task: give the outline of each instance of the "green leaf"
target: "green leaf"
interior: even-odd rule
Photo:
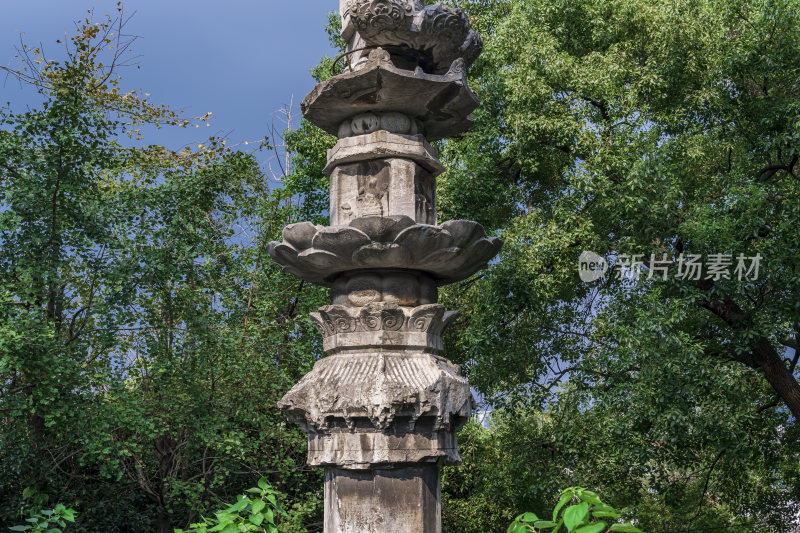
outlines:
[[[529,512],[525,512],[518,520],[525,522],[531,522],[531,523],[537,520],[539,520],[537,516],[533,513]]]
[[[237,503],[234,504],[227,509],[228,512],[232,512],[237,513],[243,509],[249,504],[249,500],[245,497],[242,496]]]
[[[573,496],[571,492],[569,493],[564,493],[557,504],[554,509],[553,514],[552,521],[557,521],[558,513],[563,506],[571,500]]]
[[[610,527],[609,531],[617,531],[623,533],[642,533],[642,531],[631,524],[627,523],[625,524],[614,524]]]
[[[591,491],[585,490],[577,494],[578,498],[593,505],[602,505],[603,503],[599,498],[597,494]]]
[[[270,488],[270,486],[266,478],[267,477],[263,477],[259,479],[257,484],[260,489],[266,490]]]
[[[616,509],[615,509],[609,505],[603,503],[601,504],[597,504],[593,506],[593,510],[596,511],[601,511],[616,512]]]
[[[264,521],[264,515],[260,514],[254,514],[249,517],[249,520],[252,524],[259,525]]]
[[[579,527],[574,533],[599,533],[604,531],[607,526],[606,522],[600,522],[595,524]]]
[[[251,511],[253,514],[257,514],[261,512],[267,504],[265,502],[261,500],[257,500],[252,503],[252,506]]]
[[[545,528],[552,528],[556,527],[556,523],[551,521],[541,520],[534,522],[533,526],[538,529]]]
[[[19,526],[15,526],[8,528],[12,531],[20,531],[18,532],[27,531],[33,528],[31,527],[33,526],[24,525],[17,525]]]
[[[621,515],[620,513],[607,511],[596,511],[592,510],[592,516],[596,518],[607,518],[618,519]]]
[[[589,508],[589,504],[585,502],[580,502],[582,503],[570,506],[564,511],[564,523],[570,533],[576,526],[581,523],[588,513]]]

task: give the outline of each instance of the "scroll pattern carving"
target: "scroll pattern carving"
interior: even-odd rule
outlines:
[[[395,31],[402,28],[409,28],[413,19],[413,6],[409,3],[402,0],[360,0],[351,5],[349,14],[354,20],[358,31],[364,35],[370,35],[386,31]]]
[[[318,331],[325,337],[342,334],[355,333],[363,331],[395,331],[422,332],[440,336],[446,328],[458,314],[454,312],[445,311],[444,306],[437,304],[430,304],[414,307],[403,307],[388,303],[379,303],[357,308],[336,305],[321,307],[318,313],[311,313],[312,322]]]

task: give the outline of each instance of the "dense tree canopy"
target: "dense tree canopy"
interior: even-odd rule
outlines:
[[[116,70],[125,55],[121,10],[117,20],[83,21],[60,63],[48,60],[40,49],[22,50],[23,69],[15,73],[42,93],[42,107],[21,114],[7,107],[0,112],[0,254],[2,313],[0,321],[0,407],[4,428],[0,443],[0,525],[11,526],[28,510],[64,502],[79,511],[75,531],[173,531],[265,476],[298,503],[293,513],[299,523],[316,512],[318,477],[304,468],[305,435],[284,422],[274,403],[309,368],[320,349],[305,314],[322,302],[322,292],[285,275],[266,258],[265,245],[304,206],[294,190],[271,190],[252,155],[228,149],[220,138],[180,151],[132,142],[144,126],[185,127],[194,123],[134,92],[121,93]]]
[[[473,131],[439,145],[448,171],[439,180],[439,219],[475,219],[506,240],[502,254],[482,275],[442,290],[442,302],[463,314],[448,334],[445,355],[461,365],[481,397],[485,418],[470,423],[460,435],[464,466],[446,469],[442,492],[445,531],[500,532],[522,510],[546,514],[566,485],[591,487],[646,531],[788,531],[800,506],[800,392],[797,363],[800,338],[800,4],[795,0],[458,0],[484,38],[484,52],[470,71],[470,83],[481,101]],[[284,145],[279,187],[270,182],[253,155],[214,138],[182,152],[147,144],[147,126],[186,127],[203,120],[152,104],[140,91],[122,91],[118,73],[129,44],[120,38],[120,19],[83,22],[57,63],[37,49],[23,49],[19,77],[41,93],[43,105],[31,111],[0,108],[0,315],[0,527],[16,524],[26,513],[62,502],[77,510],[77,521],[68,531],[166,531],[185,526],[264,477],[288,496],[286,531],[320,531],[321,475],[305,467],[305,436],[275,409],[276,400],[321,356],[320,340],[305,317],[328,298],[324,291],[284,274],[266,255],[265,245],[290,221],[328,222],[324,151],[336,140],[308,123],[262,144],[266,151]],[[579,276],[579,257],[585,250],[601,255],[611,267],[603,278],[585,283]],[[333,75],[333,59],[325,58],[311,72],[318,81]],[[338,17],[333,14],[327,31],[336,46]],[[698,277],[688,273],[690,262],[704,266]]]
[[[583,0],[490,2],[476,0],[465,3],[487,44],[471,74],[471,82],[482,101],[473,132],[444,146],[449,171],[440,181],[442,217],[471,217],[501,232],[507,243],[499,260],[478,283],[458,285],[448,292],[450,306],[468,310],[460,330],[452,333],[449,356],[467,366],[470,380],[494,405],[508,408],[496,414],[492,438],[515,459],[492,461],[481,486],[510,507],[542,508],[554,481],[603,488],[619,506],[627,506],[650,531],[692,530],[725,526],[779,531],[789,527],[800,500],[797,416],[800,412],[797,360],[800,334],[799,233],[800,155],[800,28],[797,2]],[[585,284],[578,276],[578,257],[585,249],[605,257],[611,267],[604,279]],[[759,272],[736,271],[739,256],[760,258]],[[693,255],[706,267],[698,278],[685,272]],[[501,471],[509,472],[506,483],[497,481]],[[721,275],[711,265],[727,263]]]

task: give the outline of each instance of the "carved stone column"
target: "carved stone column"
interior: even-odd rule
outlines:
[[[438,4],[426,7],[421,0],[342,0],[343,36],[348,42],[347,71],[318,85],[301,103],[304,117],[340,139],[328,153],[331,226],[317,226],[305,222],[284,227],[283,242],[271,242],[268,252],[285,270],[305,280],[331,288],[332,303],[311,316],[323,338],[326,355],[278,404],[308,433],[308,464],[325,468],[325,532],[440,532],[440,468],[459,464],[456,433],[469,418],[474,398],[458,367],[438,355],[442,348],[442,333],[455,315],[437,303],[437,287],[467,278],[486,265],[502,246],[498,238],[486,238],[481,225],[460,219],[436,225],[436,176],[444,170],[429,142],[466,131],[472,123],[470,113],[479,103],[466,85],[465,71],[481,50],[481,42],[461,11]]]

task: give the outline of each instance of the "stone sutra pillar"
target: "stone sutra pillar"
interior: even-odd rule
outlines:
[[[442,332],[455,315],[437,303],[437,287],[467,278],[486,265],[502,246],[498,238],[487,238],[480,224],[460,219],[436,225],[436,176],[444,170],[429,142],[464,132],[473,124],[470,114],[479,104],[465,82],[466,67],[479,55],[482,44],[462,11],[439,4],[426,7],[422,0],[341,0],[342,34],[348,44],[347,71],[318,85],[300,104],[305,118],[340,139],[328,153],[331,227],[316,226],[308,222],[289,225],[283,230],[283,243],[271,242],[269,253],[285,270],[305,280],[331,288],[332,303],[311,316],[323,338],[326,355],[278,404],[308,433],[308,464],[325,468],[325,532],[440,532],[440,467],[460,463],[455,432],[469,419],[474,399],[458,367],[438,355],[442,348]]]

